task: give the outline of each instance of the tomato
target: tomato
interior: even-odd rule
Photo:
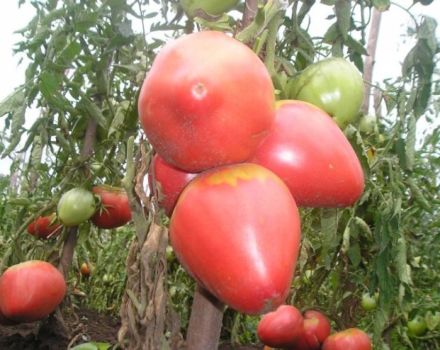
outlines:
[[[359,130],[365,134],[378,133],[377,123],[377,119],[375,115],[365,115],[360,119],[359,124]]]
[[[289,350],[317,350],[321,349],[321,345],[330,334],[331,326],[329,321],[326,316],[321,313],[313,310],[309,310],[304,313],[304,320],[302,330],[298,335],[292,347],[289,348]]]
[[[179,198],[170,221],[170,239],[176,255],[182,265],[196,280],[202,286],[224,303],[244,314],[260,314],[271,311],[283,303],[288,293],[298,255],[300,239],[300,220],[295,202],[286,186],[275,174],[256,164],[245,163],[212,169],[198,176],[189,183]]]
[[[370,311],[374,310],[377,306],[377,302],[376,297],[369,294],[370,293],[365,293],[362,295],[361,304],[362,308],[366,311]]]
[[[300,311],[292,305],[280,305],[275,311],[265,314],[260,321],[257,328],[257,334],[262,343],[269,346],[278,348],[290,346],[294,344],[297,338],[302,331],[303,323],[303,318]]]
[[[62,274],[52,265],[44,261],[33,260],[21,263],[10,267],[4,272],[0,278],[0,309],[2,314],[7,318],[13,321],[26,322],[30,322],[42,319],[54,311],[64,298],[66,291],[66,284]]]
[[[86,278],[90,276],[91,272],[89,265],[85,262],[84,261],[81,265],[80,270],[81,275]]]
[[[418,315],[413,319],[409,321],[408,321],[407,325],[408,329],[408,334],[412,336],[420,336],[426,333],[427,329],[427,325],[425,320],[422,316]]]
[[[46,239],[58,236],[62,229],[62,225],[57,222],[56,214],[54,213],[47,216],[39,216],[38,218],[28,225],[27,230],[28,233],[38,238]]]
[[[307,67],[298,77],[294,82],[292,90],[290,93],[290,98],[309,102],[322,109],[332,116],[340,127],[344,128],[356,119],[363,101],[364,93],[364,87],[363,80],[361,75],[354,65],[342,58],[330,58],[318,62]]]
[[[322,350],[371,350],[372,348],[371,340],[367,334],[361,330],[356,328],[351,328],[331,335],[325,340],[323,345]]]
[[[96,210],[95,199],[92,193],[82,188],[74,188],[63,194],[58,204],[57,210],[58,216],[62,223],[66,226],[76,226],[86,221],[94,214]]]
[[[127,193],[121,188],[104,185],[93,187],[92,192],[100,198],[101,208],[97,210],[91,219],[95,226],[102,228],[109,229],[116,228],[124,225],[130,221],[132,216]]]
[[[196,172],[222,165],[246,161],[251,158],[258,145],[268,133],[275,117],[274,104],[274,90],[270,76],[265,66],[254,52],[245,45],[224,33],[212,31],[204,31],[183,36],[169,43],[160,51],[143,83],[138,102],[139,118],[144,131],[157,153],[168,163],[187,172]]]
[[[352,147],[342,132],[331,118],[320,109],[308,103],[300,101],[280,101],[277,105],[277,114],[274,126],[271,132],[258,148],[253,161],[271,170],[286,182],[298,206],[313,207],[343,207],[352,205],[362,194],[364,187],[364,175],[359,161]]]
[[[232,9],[238,2],[238,0],[180,0],[180,3],[185,12],[189,17],[193,17],[197,16],[200,12],[205,13],[212,16],[218,16]]]
[[[158,198],[159,206],[165,210],[166,215],[170,216],[180,194],[184,188],[197,174],[195,173],[189,173],[175,167],[165,162],[157,153],[153,158],[150,176],[150,183],[155,182],[159,194]]]

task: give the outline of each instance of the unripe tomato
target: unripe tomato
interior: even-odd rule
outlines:
[[[189,17],[193,17],[198,15],[200,11],[212,16],[218,16],[228,11],[234,7],[238,2],[238,0],[180,0],[180,3],[185,12]]]
[[[95,226],[102,228],[109,229],[116,228],[124,225],[130,221],[132,216],[127,193],[121,188],[113,187],[106,185],[100,185],[92,188],[93,193],[99,197],[101,202],[101,206],[95,213],[91,219]]]
[[[351,328],[331,335],[325,340],[323,345],[322,350],[371,350],[372,348],[371,340],[367,334],[361,330],[356,328]]]
[[[47,216],[41,216],[28,225],[27,230],[28,233],[38,238],[45,239],[58,236],[62,229],[62,225],[57,222],[56,214],[54,213]]]
[[[362,168],[356,154],[349,142],[333,120],[324,112],[311,104],[301,101],[278,101],[276,119],[274,125],[270,133],[258,148],[253,161],[269,169],[279,176],[288,186],[298,206],[311,207],[342,207],[352,205],[362,194],[364,187],[364,177]]]
[[[303,318],[300,311],[292,305],[282,305],[275,310],[275,311],[265,314],[260,321],[257,328],[257,334],[262,343],[268,346],[279,348],[291,346],[293,345],[303,329]]]
[[[365,115],[363,116],[362,116],[359,122],[359,130],[364,133],[367,134],[376,133],[378,132],[377,125],[377,119],[375,115]]]
[[[361,303],[362,308],[366,311],[370,311],[374,310],[377,306],[377,301],[375,297],[376,296],[372,296],[368,293],[364,293],[362,296]]]
[[[251,158],[258,145],[265,137],[272,125],[275,116],[274,105],[274,90],[270,75],[262,61],[249,47],[221,32],[204,31],[183,36],[167,44],[156,57],[150,70],[142,86],[138,103],[139,118],[145,134],[159,155],[168,163],[187,172],[196,172],[222,165],[242,162]]]
[[[63,276],[52,264],[42,261],[35,260],[25,262],[9,267],[0,278],[0,309],[2,314],[7,318],[14,321],[25,322],[31,322],[42,319],[52,313],[63,299],[66,292],[66,284]]]
[[[422,316],[418,315],[407,323],[408,330],[408,334],[411,336],[420,336],[426,333],[427,329],[427,325],[425,320]]]
[[[170,216],[180,194],[185,187],[197,174],[195,173],[189,173],[173,166],[167,163],[157,154],[153,157],[151,171],[149,178],[150,180],[150,186],[154,180],[158,188],[159,196],[158,200],[159,206],[165,210],[166,215]]]
[[[58,216],[62,223],[66,226],[76,226],[86,221],[94,214],[96,210],[95,199],[92,193],[82,188],[74,188],[63,194],[58,204],[57,210]]]
[[[308,102],[322,109],[332,116],[341,128],[345,128],[348,124],[356,119],[363,101],[364,91],[364,86],[362,76],[354,65],[342,58],[329,58],[310,65],[294,81],[292,90],[290,93],[290,98]]]
[[[224,303],[241,312],[249,314],[259,314],[271,311],[283,303],[289,290],[299,249],[300,237],[300,223],[298,211],[294,200],[285,184],[274,174],[265,168],[255,164],[246,163],[212,169],[198,176],[189,183],[180,196],[171,218],[170,227],[170,239],[176,255],[180,262],[201,285]]]

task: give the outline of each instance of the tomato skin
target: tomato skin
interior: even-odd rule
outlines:
[[[357,156],[349,142],[333,120],[324,112],[311,104],[300,101],[287,100],[279,102],[277,106],[277,114],[274,126],[271,132],[258,148],[253,161],[267,168],[272,171],[285,181],[298,205],[304,207],[343,207],[352,205],[362,194],[364,187],[364,174]]]
[[[96,209],[95,201],[94,197],[92,193],[82,188],[73,188],[62,195],[58,203],[57,210],[58,216],[63,225],[70,227],[71,226],[76,226],[88,220],[95,213]]]
[[[46,239],[58,236],[62,229],[62,225],[56,222],[56,214],[54,213],[47,216],[40,216],[27,226],[27,232],[37,238]]]
[[[54,311],[64,298],[67,288],[62,274],[52,265],[44,261],[33,260],[21,263],[10,267],[4,272],[0,278],[0,309],[2,314],[10,320],[21,322],[31,322],[39,320],[47,316]]]
[[[275,310],[275,311],[265,314],[260,321],[257,328],[257,334],[261,342],[267,346],[279,348],[284,347],[292,346],[295,342],[298,336],[302,332],[303,322],[303,318],[300,311],[292,305],[282,305]]]
[[[212,16],[218,16],[228,11],[234,7],[238,2],[238,0],[220,0],[222,1],[216,0],[181,0],[180,3],[185,12],[189,17],[193,17],[197,15],[198,11],[202,11]]]
[[[354,65],[342,58],[329,58],[310,65],[301,73],[294,83],[290,98],[308,102],[322,109],[335,119],[336,123],[342,128],[344,128],[356,119],[362,104],[364,96],[364,86],[362,76]]]
[[[427,331],[427,325],[425,320],[422,316],[418,315],[413,319],[409,321],[408,321],[407,325],[408,329],[408,334],[411,336],[420,336],[426,333]]]
[[[132,215],[127,194],[122,188],[113,187],[105,185],[93,187],[92,192],[99,197],[100,197],[102,208],[97,210],[91,219],[94,225],[101,228],[110,229],[119,227],[124,225],[130,221],[132,217]]]
[[[367,334],[361,330],[356,328],[351,328],[340,332],[330,335],[325,341],[323,345],[322,350],[371,350],[372,348],[371,340]]]
[[[212,31],[204,31],[183,36],[169,43],[160,51],[143,83],[138,102],[139,119],[149,141],[164,160],[168,163],[187,172],[197,172],[222,165],[242,162],[250,159],[272,125],[275,116],[274,105],[274,88],[268,71],[257,55],[247,46],[223,33]]]
[[[152,176],[150,176],[150,182],[155,181],[160,193],[158,201],[160,207],[164,209],[167,216],[171,216],[173,210],[180,194],[188,183],[196,176],[199,174],[195,173],[189,173],[175,167],[165,162],[157,153],[153,158],[152,163]]]
[[[85,262],[83,262],[80,267],[80,271],[81,275],[85,277],[89,277],[91,273],[91,271],[89,265]]]
[[[376,298],[368,293],[364,293],[362,296],[361,303],[362,308],[366,311],[370,311],[374,310],[377,306],[377,302]]]
[[[295,202],[284,183],[272,172],[255,164],[245,163],[213,169],[198,176],[190,182],[179,197],[170,222],[170,239],[176,256],[187,271],[205,288],[221,301],[240,312],[248,314],[261,314],[273,310],[283,303],[288,293],[298,255],[300,239],[300,220]]]

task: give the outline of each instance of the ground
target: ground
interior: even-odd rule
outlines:
[[[76,315],[71,312],[65,312],[64,317],[67,327],[71,330],[72,338],[68,339],[62,336],[60,332],[53,328],[50,321],[43,322],[42,324],[35,323],[23,324],[12,326],[0,326],[0,350],[66,350],[69,344],[73,345],[93,340],[94,341],[107,342],[112,344],[116,343],[118,329],[120,324],[116,316],[101,314],[90,310],[82,309],[75,311]],[[261,350],[263,346],[249,346],[233,347],[227,344],[222,344],[218,350]],[[42,327],[38,333],[38,326]]]

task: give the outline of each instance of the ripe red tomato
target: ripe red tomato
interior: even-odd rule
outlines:
[[[131,220],[131,210],[126,192],[120,188],[103,185],[93,187],[92,191],[101,198],[101,208],[96,211],[91,220],[97,227],[109,229],[123,226]]]
[[[21,263],[10,267],[4,272],[0,278],[0,311],[6,318],[13,321],[26,322],[30,322],[42,319],[52,313],[63,299],[66,292],[66,284],[62,274],[52,265],[44,261],[33,260]]]
[[[62,229],[62,225],[57,222],[56,215],[54,212],[53,214],[46,216],[41,216],[28,225],[27,229],[28,233],[38,238],[46,239],[58,236]]]
[[[249,314],[259,314],[271,311],[283,303],[287,295],[293,275],[300,242],[300,220],[295,202],[286,186],[275,174],[256,164],[246,163],[216,168],[201,174],[190,182],[179,197],[170,222],[170,239],[176,255],[181,263],[198,282],[220,300],[238,311]]]
[[[154,180],[159,192],[159,197],[158,199],[160,207],[165,210],[166,215],[170,216],[180,194],[184,188],[197,174],[195,173],[189,173],[175,167],[165,162],[157,153],[153,158],[150,176],[150,185]]]
[[[277,106],[277,114],[274,126],[267,138],[260,144],[253,161],[268,168],[286,182],[298,206],[313,207],[342,207],[352,205],[362,194],[364,187],[364,175],[359,161],[352,147],[342,132],[333,120],[324,112],[311,104],[300,101],[280,101]]]
[[[328,337],[325,341],[323,345],[322,350],[371,350],[372,348],[371,340],[367,334],[361,330],[356,328],[351,328],[334,334]]]
[[[274,105],[274,90],[269,73],[257,55],[247,46],[223,33],[212,31],[204,31],[183,36],[165,46],[157,56],[142,86],[138,103],[140,122],[150,142],[165,161],[188,172],[196,172],[222,165],[246,161],[251,158],[258,145],[263,139],[272,125],[275,116]]]
[[[81,275],[87,278],[88,277],[90,276],[91,272],[89,265],[85,262],[84,261],[81,265],[80,270]]]
[[[279,348],[284,347],[292,346],[295,342],[302,331],[303,323],[303,318],[300,311],[292,305],[282,305],[275,310],[275,311],[265,314],[260,321],[257,328],[257,334],[262,343],[268,346]]]

